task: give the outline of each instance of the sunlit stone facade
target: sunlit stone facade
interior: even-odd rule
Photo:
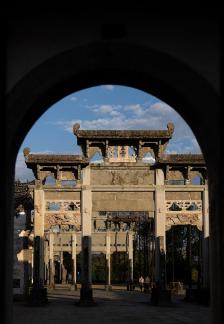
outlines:
[[[165,150],[174,130],[174,125],[169,123],[166,130],[115,131],[107,130],[81,130],[78,124],[74,124],[74,133],[82,150],[82,155],[46,155],[32,154],[28,148],[24,149],[24,154],[27,167],[32,169],[35,176],[35,182],[29,185],[29,192],[33,200],[32,215],[32,228],[27,235],[40,238],[38,260],[38,281],[40,285],[54,286],[56,280],[61,283],[69,282],[75,290],[78,276],[77,267],[77,255],[82,251],[82,279],[81,300],[91,298],[91,255],[95,253],[105,253],[105,265],[107,274],[105,284],[106,288],[111,287],[111,257],[114,252],[126,252],[128,257],[128,279],[133,282],[133,239],[139,220],[151,221],[153,225],[155,247],[154,272],[154,281],[161,278],[161,254],[166,253],[166,231],[170,229],[172,225],[189,224],[196,225],[203,233],[203,286],[208,286],[208,240],[209,234],[208,211],[208,192],[206,166],[202,155],[182,154],[166,155]],[[72,261],[72,271],[68,272],[64,265],[63,259],[65,252],[69,254]],[[96,153],[100,153],[102,157],[102,163],[96,163],[91,159]],[[23,254],[17,252],[17,260],[21,259]],[[24,250],[32,251],[32,246],[28,245]],[[148,164],[146,157],[150,154],[152,158]],[[35,264],[29,252],[30,264]],[[47,181],[49,177],[53,179],[52,183]]]

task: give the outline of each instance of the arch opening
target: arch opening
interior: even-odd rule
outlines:
[[[97,232],[98,240],[93,237],[93,245],[92,274],[94,283],[101,283],[110,277],[109,286],[114,283],[132,282],[128,289],[133,291],[133,287],[138,287],[138,276],[143,275],[150,283],[145,291],[149,292],[160,276],[159,271],[156,267],[156,233],[148,221],[156,218],[159,211],[152,208],[154,204],[152,195],[148,197],[152,209],[135,210],[135,206],[130,203],[133,199],[136,206],[144,197],[119,198],[124,194],[119,186],[136,186],[132,191],[137,195],[135,191],[145,185],[163,185],[164,197],[161,207],[174,197],[166,197],[166,191],[170,192],[165,186],[171,184],[175,187],[188,185],[191,173],[191,163],[194,163],[194,171],[201,167],[200,163],[190,161],[193,155],[188,153],[189,149],[189,143],[185,144],[185,154],[181,154],[184,146],[181,142],[172,137],[175,133],[173,124],[167,121],[176,118],[179,123],[183,122],[180,116],[176,117],[172,108],[158,99],[151,96],[148,104],[145,97],[142,103],[114,103],[86,104],[83,96],[76,92],[63,99],[79,105],[78,101],[82,101],[81,107],[93,115],[92,119],[86,119],[87,114],[76,116],[71,123],[67,120],[58,122],[57,120],[52,122],[62,137],[60,126],[71,135],[72,125],[80,150],[75,147],[74,151],[80,154],[40,155],[36,156],[37,170],[33,166],[36,155],[24,152],[27,165],[33,169],[36,180],[36,188],[41,189],[37,173],[46,172],[50,173],[43,182],[46,186],[52,183],[46,180],[54,175],[55,196],[45,193],[48,198],[48,212],[55,211],[59,214],[46,214],[47,222],[50,222],[49,235],[47,227],[44,231],[47,241],[50,233],[54,233],[62,249],[81,249],[80,218],[80,205],[83,204],[80,184],[90,181],[88,185],[96,185],[107,186],[107,191],[117,191],[115,200],[110,201],[102,190],[100,194],[107,202],[108,206],[103,205],[99,197],[93,195],[92,201],[93,206],[98,204],[98,209],[91,210],[93,236]],[[181,197],[181,193],[177,187],[175,201],[171,202],[168,212],[184,212],[181,204],[185,204],[184,210],[197,212],[198,208],[195,202]],[[77,285],[71,278],[77,278],[76,268],[74,264],[70,280],[65,279],[67,270],[62,267],[64,255],[55,264],[54,271],[58,272],[54,283],[60,284],[65,281]],[[114,242],[107,247],[111,253],[104,254],[108,230]],[[76,185],[77,195],[75,201],[71,200],[73,193],[68,191],[70,182]],[[65,236],[68,232],[76,236],[75,240],[80,241],[74,245],[70,241],[66,241]],[[60,189],[62,203],[50,203],[50,197],[57,200],[58,189]],[[141,96],[150,96],[136,89],[131,90],[136,92],[132,99]],[[37,147],[37,151],[55,151],[55,147]],[[86,180],[85,170],[89,163],[90,169],[90,180]],[[157,127],[166,122],[167,130],[157,130]],[[194,148],[199,149],[193,136],[192,141],[191,153]],[[146,125],[150,124],[150,119],[153,119],[152,129],[147,133]],[[45,279],[46,284],[50,282],[50,272],[48,268]],[[127,91],[126,87],[111,85],[116,92],[123,88]],[[108,262],[111,262],[110,267],[112,272],[109,277],[106,272],[108,268]],[[122,276],[117,275],[118,264],[122,269]],[[103,88],[106,89],[105,84],[95,88],[96,92]],[[138,174],[138,167],[144,169],[143,174]],[[90,88],[85,91],[90,94],[94,88]],[[82,159],[86,164],[82,165],[78,162]],[[52,230],[52,226],[58,226],[56,231]],[[117,198],[121,200],[120,205],[116,202]],[[53,135],[53,145],[57,136]],[[172,142],[170,147],[166,137]],[[53,108],[57,114],[56,103]],[[54,115],[49,111],[50,119]],[[29,163],[29,154],[33,162]],[[125,169],[125,175],[119,170]],[[185,212],[181,217],[188,217]],[[73,224],[72,217],[77,217]],[[47,170],[45,164],[47,160],[48,165]],[[96,168],[101,163],[100,170]],[[119,189],[113,189],[114,184]],[[74,257],[68,262],[74,262]],[[104,129],[110,126],[110,130]],[[71,214],[75,210],[77,214]],[[102,240],[98,237],[102,234]],[[162,201],[156,203],[158,206]],[[39,163],[43,166],[38,167]],[[130,100],[130,92],[128,98]]]
[[[205,151],[206,151],[206,150],[205,149]]]

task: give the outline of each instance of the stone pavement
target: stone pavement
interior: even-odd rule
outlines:
[[[122,323],[136,323],[159,324],[167,323],[168,324],[182,324],[202,322],[206,324],[210,323],[209,319],[210,315],[210,309],[204,306],[188,303],[183,301],[183,297],[174,297],[172,306],[166,307],[156,307],[149,304],[150,298],[149,294],[142,293],[138,290],[134,291],[128,291],[118,288],[111,291],[106,291],[99,288],[94,288],[94,299],[97,305],[90,307],[81,307],[76,305],[79,299],[79,295],[80,291],[72,291],[64,289],[56,289],[48,292],[49,304],[42,307],[32,307],[28,306],[22,302],[14,302],[14,324],[65,324],[76,323],[80,324],[97,323],[104,323],[108,324],[113,323],[117,324]]]

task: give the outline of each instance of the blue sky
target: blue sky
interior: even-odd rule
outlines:
[[[72,125],[77,122],[81,124],[81,129],[166,129],[168,121],[175,123],[175,130],[172,138],[167,146],[166,153],[201,153],[200,148],[190,128],[178,113],[166,103],[155,97],[142,91],[129,87],[114,85],[104,85],[90,88],[71,94],[59,101],[48,109],[36,122],[27,135],[19,151],[16,164],[16,179],[23,181],[34,179],[31,170],[27,169],[24,162],[23,151],[24,147],[30,147],[32,153],[67,154],[81,154],[81,151],[76,142],[76,138],[72,132]]]

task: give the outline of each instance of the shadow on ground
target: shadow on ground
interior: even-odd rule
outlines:
[[[142,293],[138,291],[127,291],[123,290],[107,291],[95,289],[93,294],[96,307],[78,307],[76,305],[79,300],[80,291],[58,290],[49,291],[48,296],[48,305],[40,307],[27,307],[26,303],[22,302],[18,302],[14,303],[14,324],[48,324],[87,323],[102,323],[106,324],[115,323],[138,323],[157,324],[165,323],[169,324],[184,323],[193,323],[200,320],[205,324],[209,324],[210,311],[209,307],[202,306],[185,302],[182,297],[174,297],[172,304],[168,307],[160,307],[150,305],[150,294]]]

